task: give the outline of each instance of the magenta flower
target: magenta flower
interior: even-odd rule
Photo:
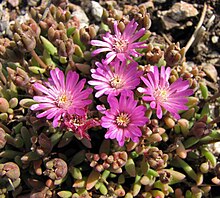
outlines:
[[[103,94],[116,96],[120,94],[123,90],[124,91],[128,94],[132,94],[132,90],[133,90],[139,85],[140,81],[140,76],[142,75],[142,71],[138,71],[137,68],[138,64],[136,62],[132,62],[128,65],[127,66],[125,62],[120,63],[119,61],[115,62],[114,66],[112,66],[112,64],[108,65],[102,64],[98,62],[95,64],[99,67],[97,69],[93,69],[91,70],[92,74],[93,75],[91,75],[94,80],[92,80],[88,82],[90,85],[94,85],[96,90],[98,90],[96,94],[95,95],[97,98],[103,95]]]
[[[145,107],[141,105],[137,107],[137,101],[135,101],[133,96],[128,96],[123,92],[122,91],[119,101],[116,97],[112,96],[108,96],[108,102],[110,106],[110,110],[101,111],[106,115],[101,118],[101,126],[108,129],[107,133],[105,134],[105,138],[115,139],[116,138],[120,146],[123,146],[126,139],[126,138],[130,138],[134,142],[138,142],[139,138],[142,134],[142,130],[138,127],[144,126],[148,120],[145,116]]]
[[[60,69],[56,68],[50,72],[51,78],[49,78],[47,83],[45,83],[45,86],[41,84],[37,83],[34,84],[35,88],[42,92],[44,94],[41,96],[34,96],[34,100],[40,104],[35,104],[31,106],[31,110],[42,110],[44,111],[36,116],[39,118],[45,117],[48,119],[53,119],[53,126],[56,127],[58,126],[61,119],[65,117],[66,114],[72,115],[75,114],[80,116],[85,114],[84,108],[92,102],[92,101],[86,98],[92,93],[92,89],[89,88],[85,90],[83,90],[86,81],[87,80],[83,79],[78,82],[80,76],[76,72],[70,71],[67,74],[66,81],[64,74]]]
[[[93,57],[94,56],[102,52],[107,52],[105,63],[108,64],[113,60],[117,60],[124,61],[128,59],[133,60],[131,56],[138,57],[142,55],[136,51],[136,49],[145,48],[147,46],[143,44],[146,42],[134,42],[145,34],[145,28],[140,29],[140,30],[135,33],[136,30],[138,25],[133,18],[133,20],[128,23],[125,28],[122,34],[121,32],[120,32],[117,21],[115,21],[114,26],[114,33],[113,35],[108,32],[103,38],[104,41],[96,40],[91,40],[91,45],[102,47],[102,48],[94,50],[92,53]]]
[[[67,114],[64,118],[64,124],[63,126],[69,130],[72,130],[80,139],[85,138],[89,140],[90,140],[90,137],[88,133],[87,132],[89,129],[100,125],[100,122],[92,118],[88,119],[86,111],[86,109],[84,115],[78,116],[80,115],[73,114],[75,115],[71,115]]]
[[[163,118],[162,117],[162,110],[166,110],[169,111],[174,118],[179,119],[180,117],[178,113],[179,110],[186,110],[189,108],[185,105],[188,101],[187,97],[194,93],[192,89],[188,89],[189,87],[189,82],[180,78],[170,85],[169,82],[168,82],[171,70],[169,67],[165,69],[165,67],[161,67],[161,71],[159,75],[158,67],[154,66],[152,71],[151,71],[146,75],[146,79],[145,77],[141,77],[142,81],[144,82],[147,87],[148,88],[145,88],[139,87],[138,90],[140,93],[144,93],[143,100],[149,102],[150,102],[150,107],[154,109],[156,109],[156,114],[159,119]]]

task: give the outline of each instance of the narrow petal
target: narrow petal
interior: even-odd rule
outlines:
[[[102,52],[111,51],[113,51],[109,48],[101,48],[97,49],[92,52],[92,56],[96,56],[98,54]]]
[[[114,23],[114,31],[117,37],[120,37],[121,35],[121,33],[118,27],[118,22],[116,20]]]
[[[47,95],[50,95],[52,97],[55,95],[51,94],[50,89],[46,88],[46,87],[39,83],[34,83],[34,87],[38,90],[42,92]]]
[[[46,109],[54,107],[57,107],[53,104],[49,103],[42,103],[38,104],[35,104],[30,107],[31,110],[36,110],[34,111],[39,110]]]
[[[50,98],[47,96],[34,96],[33,99],[38,102],[49,103],[55,103],[55,100],[51,98]]]
[[[129,42],[131,42],[131,43],[135,41],[144,35],[146,30],[144,29],[146,28],[143,28],[141,29],[132,36],[130,40],[129,38]]]
[[[90,44],[91,42],[91,46],[92,45],[96,46],[105,47],[111,48],[111,45],[109,43],[98,40],[91,40]]]
[[[104,62],[105,64],[109,64],[116,56],[116,52],[109,52],[106,56],[106,58]]]
[[[66,90],[70,91],[71,89],[72,91],[73,87],[75,87],[79,79],[79,76],[76,72],[70,71],[67,73],[66,82]]]
[[[162,117],[162,110],[160,105],[157,105],[156,112],[158,118],[161,119]]]

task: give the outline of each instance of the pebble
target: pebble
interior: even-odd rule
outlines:
[[[186,19],[190,17],[194,17],[195,16],[199,13],[195,7],[191,4],[182,1],[174,4],[169,10],[159,11],[158,14],[162,21],[162,23],[165,29],[168,30],[175,28],[184,28],[179,22]],[[192,26],[192,23],[188,22],[190,23],[185,24],[188,26]]]
[[[178,21],[184,20],[190,17],[194,17],[195,16],[199,13],[197,9],[191,4],[187,3],[183,1],[179,2],[178,2],[174,4],[168,12],[167,15],[171,17],[173,20]]]
[[[219,39],[219,37],[217,36],[212,36],[212,38],[211,39],[213,44],[214,44],[218,43]]]
[[[203,70],[206,74],[213,82],[217,82],[218,73],[214,65],[213,65],[209,63],[202,63],[202,66]]]
[[[83,10],[80,6],[75,5],[74,9],[75,8],[76,9],[72,12],[72,16],[76,16],[77,18],[80,22],[80,28],[88,27],[89,23],[89,20],[87,16]]]
[[[91,1],[91,12],[94,17],[96,20],[97,21],[101,21],[101,19],[103,12],[103,8],[99,3],[95,1]]]
[[[11,4],[12,7],[17,7],[19,4],[19,0],[8,0],[8,3]]]
[[[176,21],[171,18],[166,16],[162,16],[161,18],[164,29],[168,30],[172,29],[176,27],[179,27],[180,25],[180,24],[176,22]]]

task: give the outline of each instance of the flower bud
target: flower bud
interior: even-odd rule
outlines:
[[[163,51],[161,51],[160,47],[156,46],[155,46],[151,49],[153,50],[148,51],[146,54],[146,59],[149,64],[153,65],[158,63],[159,61],[163,56]]]
[[[187,157],[187,153],[185,148],[181,141],[179,140],[177,141],[177,145],[176,152],[177,154],[180,158],[185,159]]]
[[[201,164],[200,167],[199,167],[201,172],[204,173],[208,173],[210,166],[209,168],[209,163],[207,162],[205,162]]]
[[[12,109],[16,107],[18,104],[18,99],[16,98],[11,98],[9,102],[10,109],[11,107]]]
[[[57,195],[62,198],[68,198],[72,197],[72,192],[68,191],[61,191],[57,192]]]
[[[175,126],[175,122],[171,117],[165,116],[164,119],[164,121],[167,127],[169,128],[173,128]]]
[[[8,114],[6,113],[0,113],[0,120],[5,121],[8,119]]]
[[[144,175],[145,176],[142,176],[141,180],[140,178],[140,183],[143,185],[149,185],[150,181],[149,177]]]
[[[0,112],[5,113],[7,112],[9,108],[9,104],[7,100],[4,98],[0,98]]]
[[[45,172],[44,170],[44,174],[49,176],[52,180],[59,180],[65,177],[67,173],[67,165],[65,161],[59,158],[54,158],[56,159],[53,159],[47,162],[46,165],[47,168]]]
[[[178,120],[178,124],[180,127],[180,129],[184,136],[187,136],[189,132],[189,121],[185,119],[182,118]]]
[[[120,185],[118,185],[114,191],[114,192],[116,195],[116,196],[120,197],[124,197],[125,196],[125,192],[124,188]]]
[[[189,120],[193,117],[196,111],[194,107],[191,108],[183,113],[181,115],[182,118]]]
[[[164,55],[164,59],[166,60],[168,66],[172,66],[171,67],[176,65],[180,63],[183,59],[185,54],[185,50],[184,48],[180,49],[179,44],[179,43],[175,44],[171,44],[166,50]]]

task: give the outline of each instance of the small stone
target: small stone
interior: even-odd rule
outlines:
[[[169,30],[180,26],[180,24],[176,22],[176,21],[171,18],[166,16],[162,16],[161,18],[163,27],[167,30]]]
[[[91,12],[94,17],[97,21],[101,21],[101,19],[103,12],[103,8],[99,3],[95,1],[91,1]]]
[[[179,2],[178,2],[174,4],[168,12],[167,14],[174,20],[177,21],[185,20],[187,18],[196,16],[199,12],[198,11],[192,4],[187,3],[183,1]]]
[[[74,11],[72,12],[72,16],[76,16],[77,18],[78,20],[79,18],[80,24],[80,28],[87,27],[88,27],[89,23],[89,20],[87,16],[80,6],[74,5]]]
[[[12,7],[17,7],[19,4],[19,0],[8,0],[8,3],[11,4]]]
[[[202,66],[203,70],[206,74],[213,82],[217,82],[218,73],[214,65],[213,65],[209,63],[203,63]]]
[[[217,36],[212,36],[212,38],[211,39],[213,44],[214,44],[218,43],[219,39],[219,37]]]

